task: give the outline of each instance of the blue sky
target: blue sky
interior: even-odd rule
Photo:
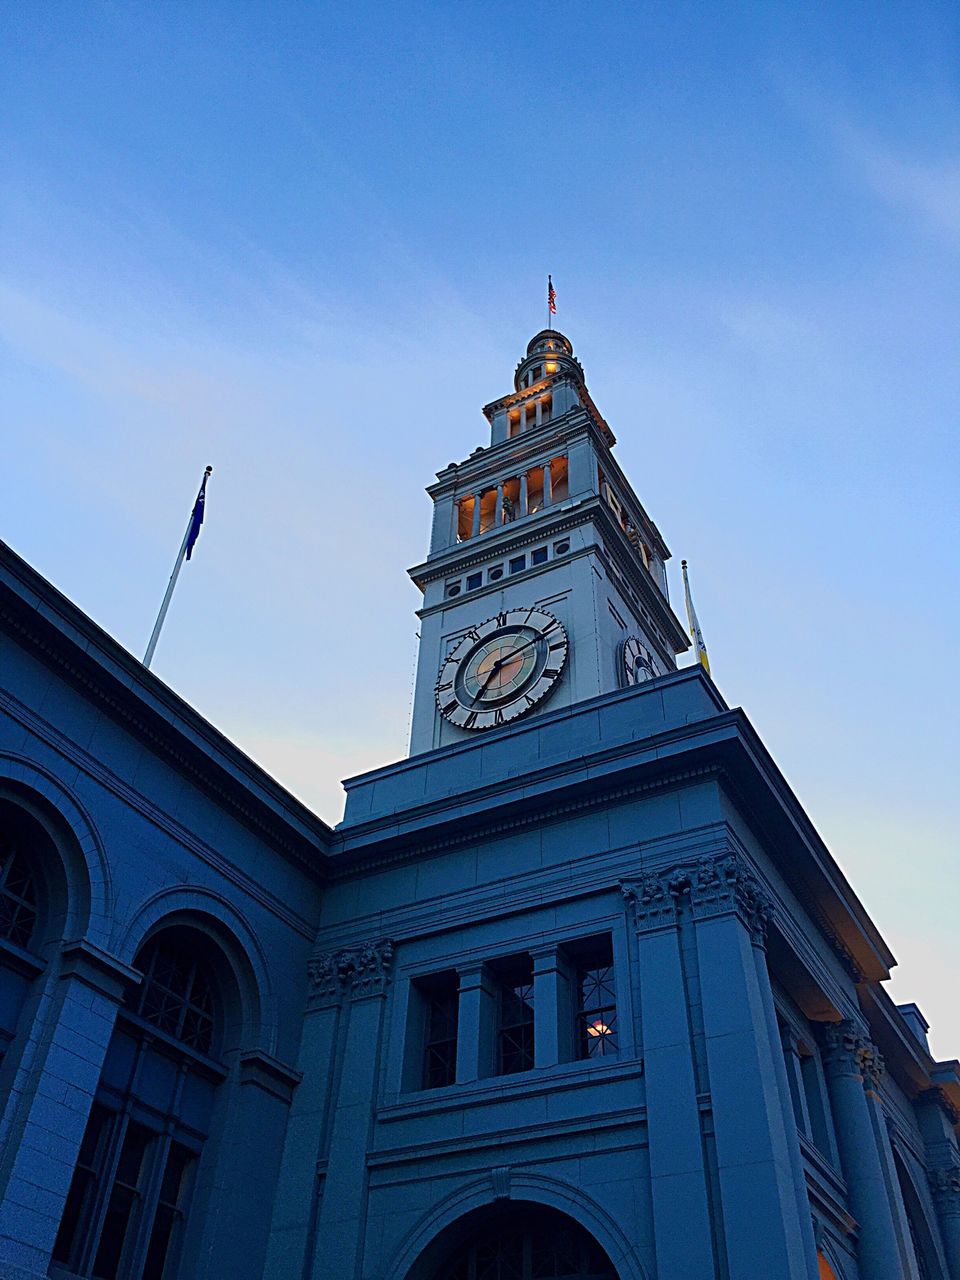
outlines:
[[[957,875],[957,544],[960,264],[960,13],[947,2],[573,5],[231,3],[8,5],[0,16],[0,324],[1,536],[135,653],[143,651],[204,464],[215,464],[203,538],[183,577],[154,665],[157,673],[331,822],[341,815],[340,778],[405,754],[418,599],[404,572],[425,554],[431,513],[423,489],[437,469],[486,440],[480,405],[506,391],[525,342],[541,325],[547,271],[594,397],[619,436],[618,457],[673,550],[672,592],[679,603],[679,558],[687,557],[717,681],[729,701],[746,709],[901,961],[891,992],[924,1008],[939,1056],[960,1055],[960,1017],[955,998]]]

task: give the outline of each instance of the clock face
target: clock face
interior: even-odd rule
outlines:
[[[658,675],[657,662],[653,655],[637,636],[631,635],[622,644],[621,653],[620,672],[622,683],[627,687],[639,684]]]
[[[551,614],[535,608],[520,608],[503,612],[467,632],[455,646],[441,666],[436,687],[437,704],[442,714],[453,724],[468,729],[492,728],[521,716],[550,693],[560,678],[568,653],[568,639],[562,624]]]

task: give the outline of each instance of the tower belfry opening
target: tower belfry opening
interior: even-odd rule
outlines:
[[[587,390],[585,373],[568,336],[550,327],[533,336],[513,374],[513,390],[483,407],[490,431],[489,444],[440,472],[428,491],[435,505],[429,557],[410,574],[423,593],[420,650],[410,751],[414,755],[524,715],[573,704],[674,670],[677,654],[688,647],[686,634],[670,605],[665,565],[671,553],[612,454],[617,439]],[[545,689],[542,675],[551,671],[547,638],[538,631],[510,632],[506,615],[528,611],[553,617],[568,643],[569,661]],[[481,641],[503,645],[490,662],[503,662],[483,688],[471,687],[465,675]],[[502,694],[498,676],[520,639],[525,645],[527,678]]]

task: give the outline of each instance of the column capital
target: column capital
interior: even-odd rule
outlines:
[[[628,906],[632,906],[636,928],[638,932],[661,927],[668,927],[676,924],[678,900],[684,890],[685,876],[674,871],[644,875],[640,880],[620,883],[621,893]]]
[[[315,954],[308,962],[308,975],[310,983],[309,1003],[315,1006],[338,1005],[347,993],[353,999],[384,994],[390,981],[394,950],[393,944],[389,939],[363,942],[356,946]]]
[[[131,966],[84,939],[65,941],[61,949],[62,961],[60,975],[63,979],[73,978],[118,1002],[122,1001],[128,985],[142,983],[142,974]]]
[[[956,1126],[960,1123],[960,1113],[940,1086],[935,1085],[922,1091],[913,1099],[914,1105],[929,1106],[936,1106],[941,1109],[951,1125]]]
[[[960,1216],[960,1167],[953,1165],[947,1167],[928,1170],[928,1180],[932,1196],[939,1214],[946,1216]]]
[[[698,863],[691,873],[689,890],[694,918],[701,919],[733,911],[740,916],[750,933],[752,942],[759,947],[765,947],[768,923],[774,912],[774,904],[745,859],[737,853],[727,853]]]
[[[857,1023],[850,1018],[839,1022],[822,1024],[823,1065],[826,1073],[833,1076],[860,1076],[865,1086],[877,1091],[885,1068],[883,1057]]]

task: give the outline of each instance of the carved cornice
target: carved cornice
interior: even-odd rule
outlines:
[[[687,898],[695,920],[732,912],[737,913],[748,929],[754,944],[764,947],[768,922],[774,912],[774,904],[744,858],[736,853],[726,853],[689,865],[683,865],[645,876],[639,882],[622,883],[622,895],[633,907],[637,930],[673,924],[681,901]]]
[[[865,1086],[877,1091],[885,1068],[883,1057],[857,1023],[849,1018],[840,1022],[823,1024],[821,1034],[824,1069],[828,1075],[838,1076],[842,1075],[857,1076],[862,1079]]]
[[[384,994],[390,981],[394,950],[393,943],[388,940],[366,941],[357,946],[314,955],[308,962],[308,974],[310,986],[309,1003],[314,1006],[339,1004],[347,993],[353,999]]]

